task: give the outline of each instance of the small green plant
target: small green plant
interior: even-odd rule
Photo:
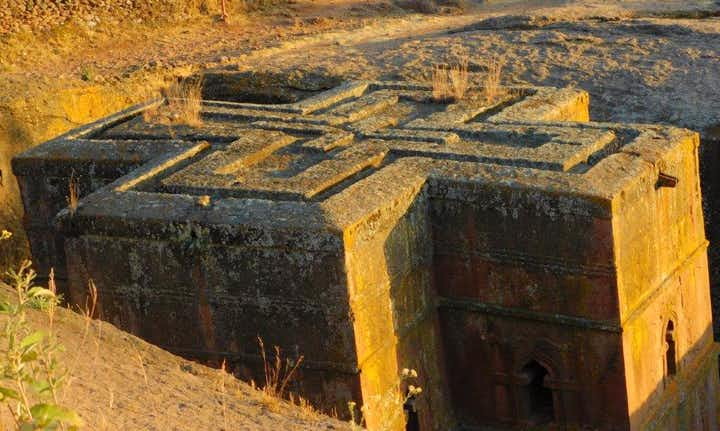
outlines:
[[[174,226],[174,236],[173,238],[174,242],[178,244],[183,253],[190,255],[200,255],[204,253],[209,249],[210,245],[209,230],[197,224],[187,221],[187,224]]]
[[[83,424],[77,413],[60,405],[58,392],[65,380],[67,373],[62,368],[55,354],[63,349],[52,332],[54,314],[58,299],[54,290],[34,285],[36,274],[31,268],[31,261],[24,261],[18,271],[10,270],[6,274],[15,291],[15,299],[0,302],[0,313],[6,317],[1,335],[2,343],[0,347],[0,401],[7,405],[12,414],[17,431],[33,431],[76,430]],[[27,310],[33,306],[44,310],[49,317],[48,331],[33,331],[27,320]]]
[[[54,271],[51,267],[48,283],[48,289],[54,294],[51,296],[45,296],[39,295],[29,299],[27,304],[32,308],[44,312],[49,316],[51,323],[54,317],[55,310],[58,304],[62,302],[63,298],[62,294],[58,294],[56,288]]]
[[[81,80],[88,82],[89,81],[93,81],[95,77],[95,73],[93,68],[90,66],[86,66],[81,70],[80,75]]]

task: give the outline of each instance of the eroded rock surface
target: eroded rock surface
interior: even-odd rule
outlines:
[[[155,125],[141,114],[163,102],[139,106],[74,131],[20,155],[12,164],[22,189],[33,253],[42,271],[53,265],[72,302],[83,303],[88,278],[99,287],[103,317],[154,343],[186,356],[208,360],[228,359],[250,378],[261,368],[254,337],[304,357],[299,389],[320,406],[342,412],[348,400],[366,403],[368,428],[402,429],[402,405],[387,402],[398,395],[398,376],[404,367],[418,369],[423,393],[414,404],[422,429],[447,429],[457,425],[566,423],[587,425],[602,429],[667,429],[698,424],[716,427],[717,356],[712,331],[706,249],[698,172],[698,134],[674,127],[589,123],[589,94],[576,88],[516,87],[489,101],[483,88],[471,88],[465,99],[452,103],[436,103],[428,86],[403,82],[352,81],[281,104],[205,101],[201,127]],[[85,194],[76,209],[66,209],[60,185],[75,177]]]

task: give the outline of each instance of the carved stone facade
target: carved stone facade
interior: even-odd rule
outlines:
[[[22,190],[34,259],[43,273],[53,266],[71,302],[82,304],[89,278],[99,287],[102,317],[176,353],[205,360],[229,359],[241,374],[258,377],[257,335],[292,356],[305,355],[297,389],[322,407],[343,413],[349,400],[368,405],[368,429],[403,429],[403,405],[394,402],[403,388],[397,377],[404,367],[417,369],[423,393],[415,402],[421,431],[479,427],[624,430],[666,429],[711,430],[717,429],[718,351],[713,341],[705,239],[698,172],[698,135],[680,128],[588,123],[588,94],[575,89],[517,88],[489,104],[476,89],[459,103],[433,103],[429,87],[395,82],[351,82],[287,105],[205,101],[202,127],[166,126],[146,121],[141,113],[162,105],[160,101],[137,107],[72,132],[16,157],[13,166]],[[82,197],[75,211],[64,208],[69,177],[78,178]]]

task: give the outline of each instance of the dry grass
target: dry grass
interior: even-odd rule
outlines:
[[[82,335],[80,339],[79,348],[73,358],[69,370],[68,377],[68,382],[64,389],[66,395],[76,378],[75,371],[78,367],[78,362],[81,357],[81,353],[87,340],[97,307],[98,299],[97,289],[92,279],[88,280],[88,292],[84,308],[77,306],[79,314],[83,316],[84,326]],[[95,350],[92,361],[93,365],[98,361],[100,346],[100,341],[102,334],[102,321],[97,320],[97,332],[94,339]],[[51,290],[55,288],[54,277],[54,271],[51,270],[49,287]],[[93,370],[96,370],[96,367],[92,366]],[[81,376],[86,379],[89,376]],[[95,376],[90,377],[95,379]],[[87,360],[87,358],[82,359]]]
[[[300,356],[295,362],[287,358],[283,362],[279,346],[274,346],[275,357],[272,363],[268,361],[262,338],[258,337],[258,341],[261,354],[263,360],[265,379],[265,384],[262,390],[265,394],[273,398],[283,399],[289,383],[302,362],[304,356]]]
[[[446,102],[451,93],[450,88],[450,84],[446,69],[439,65],[434,65],[432,73],[432,100],[439,103]]]
[[[192,127],[197,127],[202,125],[201,115],[202,99],[202,80],[198,79],[194,80],[184,80],[174,84],[163,91],[163,95],[166,100],[165,104],[157,108],[146,111],[143,115],[144,120],[147,122],[166,125],[186,125]]]
[[[91,315],[93,308],[98,310],[95,314],[103,315],[101,302],[94,308],[91,299],[80,301],[84,316],[58,306],[54,328],[67,350],[58,353],[59,363],[71,365],[74,358],[79,358],[74,368],[68,367],[68,383],[61,388],[61,401],[76,410],[86,422],[88,430],[103,431],[154,429],[213,430],[256,429],[299,430],[333,429],[340,430],[349,428],[345,423],[317,414],[308,402],[285,392],[290,401],[269,398],[260,390],[253,390],[229,373],[213,369],[181,359],[117,329],[112,325],[96,320],[91,321],[86,340],[83,334],[86,326],[85,316]],[[48,324],[44,313],[33,311],[29,317],[33,328],[46,330]],[[0,429],[5,429],[10,416],[9,410],[0,415]],[[12,291],[0,281],[0,292],[11,298]],[[293,380],[285,386],[292,390]]]
[[[66,198],[69,210],[72,216],[74,215],[77,209],[79,201],[80,191],[79,184],[77,179],[73,171],[70,178],[68,186],[68,195]]]
[[[298,395],[291,393],[288,394],[288,399],[290,403],[300,408],[301,412],[305,418],[317,418],[321,417],[325,414],[318,410],[306,399]],[[337,415],[335,411],[330,412],[329,416],[337,419]]]
[[[227,406],[226,408],[227,400],[226,378],[228,375],[226,366],[226,362],[227,361],[223,360],[221,365],[220,372],[220,381],[219,386],[221,411],[221,415],[223,420],[223,430],[229,430],[228,426],[227,415]]]
[[[228,22],[229,16],[227,9],[227,7],[226,0],[221,0],[221,20],[224,22]]]
[[[157,382],[149,377],[148,369],[145,364],[145,359],[141,351],[139,350],[137,345],[133,342],[132,347],[135,353],[135,356],[138,362],[140,372],[144,382],[147,391],[152,391]],[[162,409],[163,408],[154,403],[150,403],[145,406],[152,414],[159,416]]]
[[[85,318],[86,324],[86,329],[89,325],[90,321],[96,317],[95,315],[97,307],[98,299],[98,295],[97,288],[93,280],[91,278],[88,282],[88,295],[86,298],[86,302],[85,307],[82,313]]]
[[[454,63],[448,66],[444,65],[434,65],[432,73],[432,100],[438,103],[454,103],[463,99],[467,96],[470,85],[469,63],[467,55],[457,57]],[[503,69],[505,63],[505,59],[490,59],[486,66],[487,71],[480,83],[480,91],[472,94],[473,99],[479,97],[485,104],[492,105],[503,99],[508,95],[508,91],[501,85]]]
[[[260,390],[263,395],[263,401],[266,407],[273,411],[277,412],[281,410],[283,400],[287,400],[291,404],[300,408],[303,417],[317,419],[323,416],[309,401],[301,396],[288,391],[288,386],[303,360],[303,355],[299,356],[297,360],[293,361],[287,358],[283,360],[281,356],[281,352],[279,346],[274,346],[274,358],[271,362],[267,356],[262,338],[258,337],[258,343],[263,363],[265,378],[265,384]],[[256,389],[254,381],[250,381],[251,387]],[[337,415],[331,414],[331,417],[337,418]]]
[[[290,4],[290,0],[173,0],[153,1],[105,0],[99,3],[86,1],[74,1],[74,7],[63,8],[63,13],[59,14],[56,8],[37,7],[26,9],[32,2],[10,2],[9,7],[4,3],[3,8],[9,15],[5,21],[0,22],[0,34],[15,34],[23,32],[45,34],[56,32],[74,24],[79,27],[94,27],[101,25],[103,30],[111,23],[133,23],[141,20],[151,27],[165,24],[182,25],[205,18],[212,18],[215,22],[222,21],[230,14],[241,14],[258,11],[272,11]],[[88,25],[82,21],[95,17],[92,24]],[[35,4],[50,3],[46,0]]]
[[[495,103],[499,99],[503,97],[507,94],[506,90],[501,86],[502,72],[505,62],[503,58],[498,60],[494,59],[488,62],[487,67],[487,72],[483,84],[483,93],[486,103],[489,104]]]
[[[448,72],[451,90],[454,100],[458,101],[463,99],[469,86],[468,57],[464,56],[458,59],[458,63],[452,66]]]
[[[432,74],[432,97],[435,102],[442,103],[448,103],[457,102],[463,99],[469,87],[468,56],[463,56],[458,58],[456,62],[448,67],[439,65],[434,66]]]

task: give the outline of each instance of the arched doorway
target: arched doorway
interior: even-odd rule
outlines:
[[[672,320],[669,320],[666,327],[665,334],[665,352],[666,372],[666,376],[673,376],[677,373],[676,350],[675,332],[674,323]]]
[[[528,422],[537,425],[547,423],[555,420],[554,403],[552,390],[546,386],[546,379],[549,374],[548,370],[537,361],[533,360],[523,367],[522,373],[527,383],[520,389],[524,392],[526,418]]]

